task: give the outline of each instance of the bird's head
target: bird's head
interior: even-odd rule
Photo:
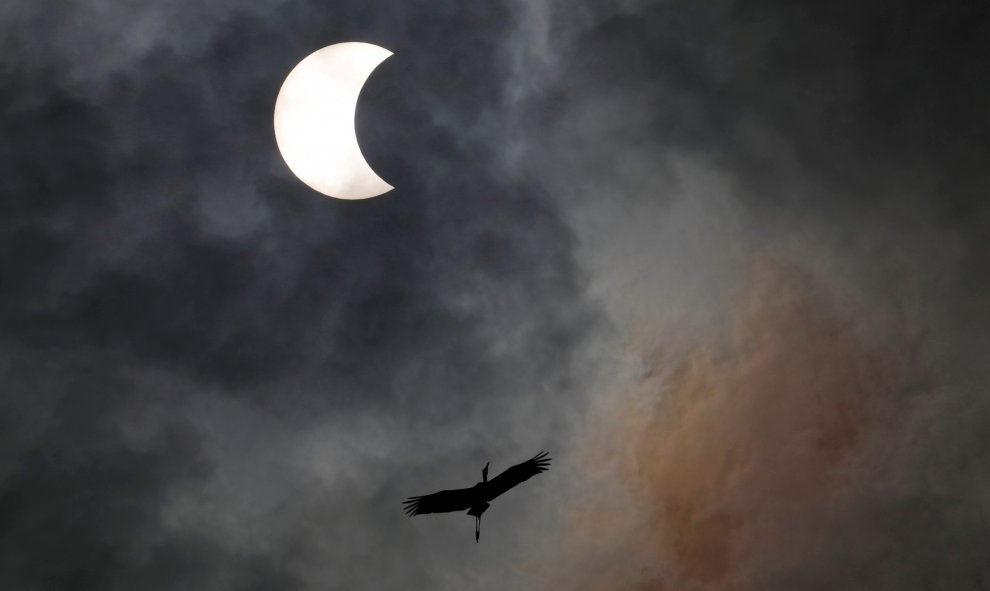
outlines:
[[[483,482],[487,482],[487,478],[489,463],[491,462],[486,462],[486,464],[482,471],[483,477]]]

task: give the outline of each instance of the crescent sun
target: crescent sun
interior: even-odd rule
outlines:
[[[305,184],[326,196],[344,199],[365,199],[383,194],[394,188],[375,173],[363,156],[358,143],[355,127],[355,115],[359,95],[366,81],[375,68],[393,53],[371,43],[347,42],[327,46],[308,55],[291,70],[281,87],[274,107],[274,133],[279,150],[290,170]]]

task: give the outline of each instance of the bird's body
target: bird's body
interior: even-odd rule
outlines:
[[[412,497],[403,502],[406,513],[410,516],[431,513],[449,512],[467,510],[467,514],[476,517],[476,542],[480,536],[480,516],[490,507],[490,501],[522,482],[548,469],[550,462],[546,452],[542,452],[529,460],[511,467],[489,481],[487,477],[488,465],[483,468],[483,481],[470,488],[446,490],[428,495]]]

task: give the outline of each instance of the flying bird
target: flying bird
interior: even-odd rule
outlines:
[[[405,511],[410,517],[422,514],[449,512],[467,510],[467,514],[475,517],[476,528],[475,535],[477,544],[480,537],[480,517],[490,506],[489,502],[510,489],[535,475],[546,471],[550,464],[551,458],[547,457],[547,452],[543,451],[526,461],[511,467],[489,481],[488,477],[488,462],[482,470],[483,480],[470,488],[446,490],[427,495],[410,497],[403,502]]]

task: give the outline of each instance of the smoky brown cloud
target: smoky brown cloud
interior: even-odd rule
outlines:
[[[920,588],[928,565],[913,562],[885,517],[870,514],[874,507],[939,498],[938,487],[931,484],[927,456],[933,417],[948,421],[941,384],[934,380],[938,357],[911,328],[913,319],[894,316],[888,319],[898,328],[879,338],[864,329],[858,314],[839,304],[830,282],[796,265],[765,257],[748,265],[727,321],[717,333],[666,339],[660,346],[652,335],[632,335],[627,352],[642,362],[641,371],[588,428],[579,458],[587,468],[578,490],[613,489],[610,495],[587,495],[567,508],[559,564],[540,573],[555,586],[577,589],[710,589],[827,588],[866,585],[883,588],[898,580],[909,588]],[[838,555],[863,566],[854,576],[828,563]],[[810,571],[818,574],[812,582],[799,577]]]

